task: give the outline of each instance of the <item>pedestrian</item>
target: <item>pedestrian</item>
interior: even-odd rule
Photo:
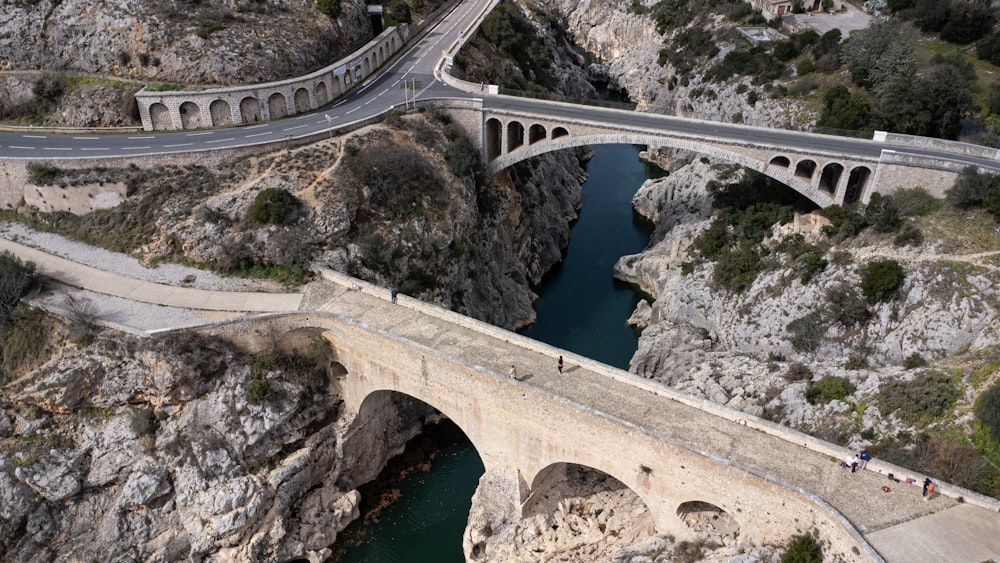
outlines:
[[[396,288],[392,288],[391,291],[391,303],[396,305],[397,301],[397,296],[398,292]]]
[[[922,489],[922,496],[926,500],[929,490],[933,485],[929,478],[925,478]]]
[[[850,469],[849,468],[851,467],[852,457],[849,456],[844,458],[840,465],[841,467]]]
[[[559,355],[557,364],[557,368],[559,373],[562,374],[564,365],[563,358],[561,355]]]
[[[855,473],[857,471],[860,461],[858,457],[857,456],[853,456],[850,461],[850,463],[851,473]]]
[[[865,470],[868,462],[872,459],[870,453],[866,449],[862,449],[859,455],[860,460],[860,469]]]
[[[509,376],[514,379],[517,379],[516,370],[515,366],[512,364],[510,367],[509,372]]]

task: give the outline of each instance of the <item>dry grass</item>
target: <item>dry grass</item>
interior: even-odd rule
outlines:
[[[962,210],[951,208],[946,208],[927,216],[917,218],[917,225],[924,232],[926,241],[937,243],[937,253],[968,254],[1000,250],[1000,233],[995,219],[984,210]]]

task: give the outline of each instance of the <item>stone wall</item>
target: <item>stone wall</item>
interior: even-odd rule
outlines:
[[[193,91],[172,91],[160,92],[143,89],[135,95],[144,129],[186,129],[220,127],[266,121],[313,110],[323,106],[355,87],[372,74],[403,46],[413,33],[409,24],[388,29],[351,55],[317,71],[301,77],[271,83]]]

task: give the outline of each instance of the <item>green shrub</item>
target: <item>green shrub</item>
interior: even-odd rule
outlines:
[[[479,152],[467,138],[463,135],[456,135],[451,141],[445,152],[445,158],[449,169],[455,176],[464,177],[472,176],[480,166],[480,157]]]
[[[38,366],[48,359],[50,354],[49,337],[50,325],[47,314],[43,310],[22,306],[16,310],[9,323],[0,324],[0,369],[0,383],[21,368]]]
[[[889,381],[879,390],[878,399],[883,415],[894,413],[905,422],[912,424],[929,422],[940,418],[950,410],[961,395],[961,391],[954,377],[936,370],[925,370],[917,375],[912,381]]]
[[[801,260],[801,275],[800,280],[803,285],[808,284],[815,275],[823,271],[827,267],[828,263],[818,252],[809,252],[804,255]]]
[[[795,362],[789,365],[785,375],[785,379],[790,382],[805,380],[811,380],[813,376],[813,373],[809,367],[803,364]]]
[[[9,252],[0,252],[0,327],[7,323],[21,299],[35,287],[38,282],[34,264],[29,262],[24,262]]]
[[[868,362],[866,356],[851,356],[845,363],[845,369],[850,370],[859,370],[868,368]]]
[[[848,328],[865,324],[872,318],[867,306],[867,302],[852,288],[841,286],[830,289],[827,295],[828,301],[828,310],[832,320]]]
[[[852,237],[857,235],[866,225],[865,218],[852,207],[845,207],[834,205],[824,209],[820,212],[831,221],[831,225],[823,228],[826,233],[830,235],[842,235],[846,237]]]
[[[927,360],[918,353],[914,352],[909,356],[904,359],[903,364],[904,369],[914,369],[922,367],[926,367],[928,364]]]
[[[251,404],[260,404],[267,398],[270,393],[270,388],[267,380],[256,378],[247,383],[245,394],[246,400]]]
[[[883,196],[877,193],[873,193],[869,202],[865,209],[865,221],[877,231],[883,233],[894,232],[898,230],[902,224],[902,216],[892,196]]]
[[[975,405],[975,415],[977,420],[989,429],[990,437],[994,442],[1000,443],[1000,384],[995,384],[977,398]]]
[[[390,0],[385,9],[387,17],[399,23],[409,23],[412,21],[412,17],[410,7],[404,0]]]
[[[330,17],[335,18],[339,16],[341,12],[341,5],[340,0],[317,0],[316,5],[317,9]]]
[[[792,321],[786,326],[786,330],[790,333],[790,339],[794,349],[801,352],[813,352],[818,349],[821,342],[821,338],[828,328],[825,321],[822,311],[814,310],[802,317]]]
[[[258,193],[251,209],[250,217],[252,222],[257,225],[268,224],[284,224],[290,217],[292,213],[298,206],[298,200],[288,191],[278,188],[268,188]]]
[[[855,386],[846,377],[826,375],[817,381],[809,383],[806,390],[806,398],[809,403],[815,405],[828,403],[834,400],[843,400],[855,390]]]
[[[994,181],[995,176],[987,172],[981,172],[977,167],[970,165],[960,171],[952,187],[946,193],[946,200],[955,207],[964,208],[978,207],[983,204]]]
[[[159,426],[159,422],[153,410],[149,408],[140,408],[133,411],[130,416],[130,428],[137,437],[147,436],[151,436],[155,434]]]
[[[911,223],[904,223],[901,227],[896,235],[893,239],[893,244],[899,247],[922,244],[924,240],[923,232],[917,227]]]
[[[823,559],[822,550],[818,543],[812,536],[806,535],[795,535],[791,539],[786,552],[781,556],[781,563],[822,563]]]
[[[733,250],[725,250],[718,256],[713,273],[713,281],[716,285],[737,293],[741,292],[750,287],[758,274],[761,266],[759,253],[752,244],[746,243]]]
[[[57,178],[62,174],[63,170],[47,162],[29,162],[27,165],[28,179],[29,183],[39,186],[52,185]]]
[[[905,278],[905,274],[901,266],[895,260],[886,260],[873,262],[868,264],[862,277],[861,287],[863,295],[870,304],[889,301],[897,297],[901,286]]]
[[[901,214],[908,217],[919,216],[924,216],[938,210],[941,206],[941,200],[937,199],[923,188],[918,187],[900,189],[893,193],[893,199]]]

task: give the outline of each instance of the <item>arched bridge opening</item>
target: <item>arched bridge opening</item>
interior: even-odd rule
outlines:
[[[572,532],[582,535],[596,534],[622,537],[633,535],[651,535],[656,533],[654,518],[644,500],[634,491],[613,476],[596,469],[580,464],[559,462],[547,466],[536,475],[531,484],[531,494],[522,507],[522,518],[541,517],[545,519],[560,513],[562,521],[574,522],[579,526]]]

